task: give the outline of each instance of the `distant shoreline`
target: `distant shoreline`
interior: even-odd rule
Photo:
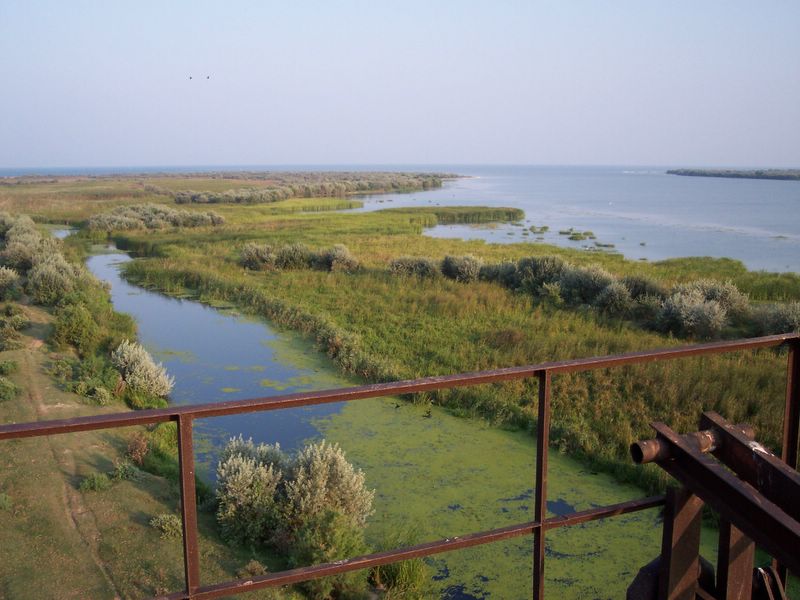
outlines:
[[[783,180],[800,181],[800,169],[769,169],[747,170],[700,169],[674,169],[667,171],[667,174],[683,176],[729,178],[750,179]]]

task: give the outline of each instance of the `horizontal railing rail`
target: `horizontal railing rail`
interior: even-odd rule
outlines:
[[[274,587],[493,542],[523,535],[533,535],[533,596],[537,599],[544,597],[544,531],[661,506],[665,499],[661,496],[639,499],[546,519],[551,375],[692,357],[789,345],[782,459],[794,469],[797,465],[798,439],[800,435],[800,334],[784,334],[606,356],[549,362],[532,365],[304,393],[159,409],[124,412],[75,418],[0,425],[0,440],[27,438],[176,421],[177,425],[185,578],[186,588],[162,598],[204,599],[242,593],[268,587]],[[383,552],[246,579],[238,579],[207,586],[200,586],[200,573],[192,432],[194,419],[349,401],[530,378],[538,379],[537,444],[533,521],[510,526]]]

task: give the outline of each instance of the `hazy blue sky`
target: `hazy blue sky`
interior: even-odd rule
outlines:
[[[2,0],[0,4],[0,167],[32,166],[341,163],[474,163],[800,166],[800,1],[579,1],[397,1],[109,2]]]

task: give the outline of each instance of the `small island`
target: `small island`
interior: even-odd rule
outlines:
[[[800,169],[762,169],[754,170],[712,169],[674,169],[667,171],[667,174],[685,176],[754,179],[785,180],[789,180],[800,181]]]

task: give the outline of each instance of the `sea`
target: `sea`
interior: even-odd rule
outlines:
[[[517,207],[526,213],[519,223],[495,225],[442,225],[426,231],[429,236],[484,240],[491,243],[554,244],[590,252],[617,252],[632,260],[657,261],[678,257],[701,256],[738,259],[749,269],[776,272],[800,272],[800,182],[675,176],[666,174],[669,167],[476,165],[351,165],[272,165],[95,167],[41,169],[0,169],[0,176],[33,175],[93,175],[254,170],[344,171],[373,170],[444,172],[463,176],[446,182],[441,189],[415,193],[389,194],[366,197],[363,210],[377,210],[390,207],[475,205]]]

